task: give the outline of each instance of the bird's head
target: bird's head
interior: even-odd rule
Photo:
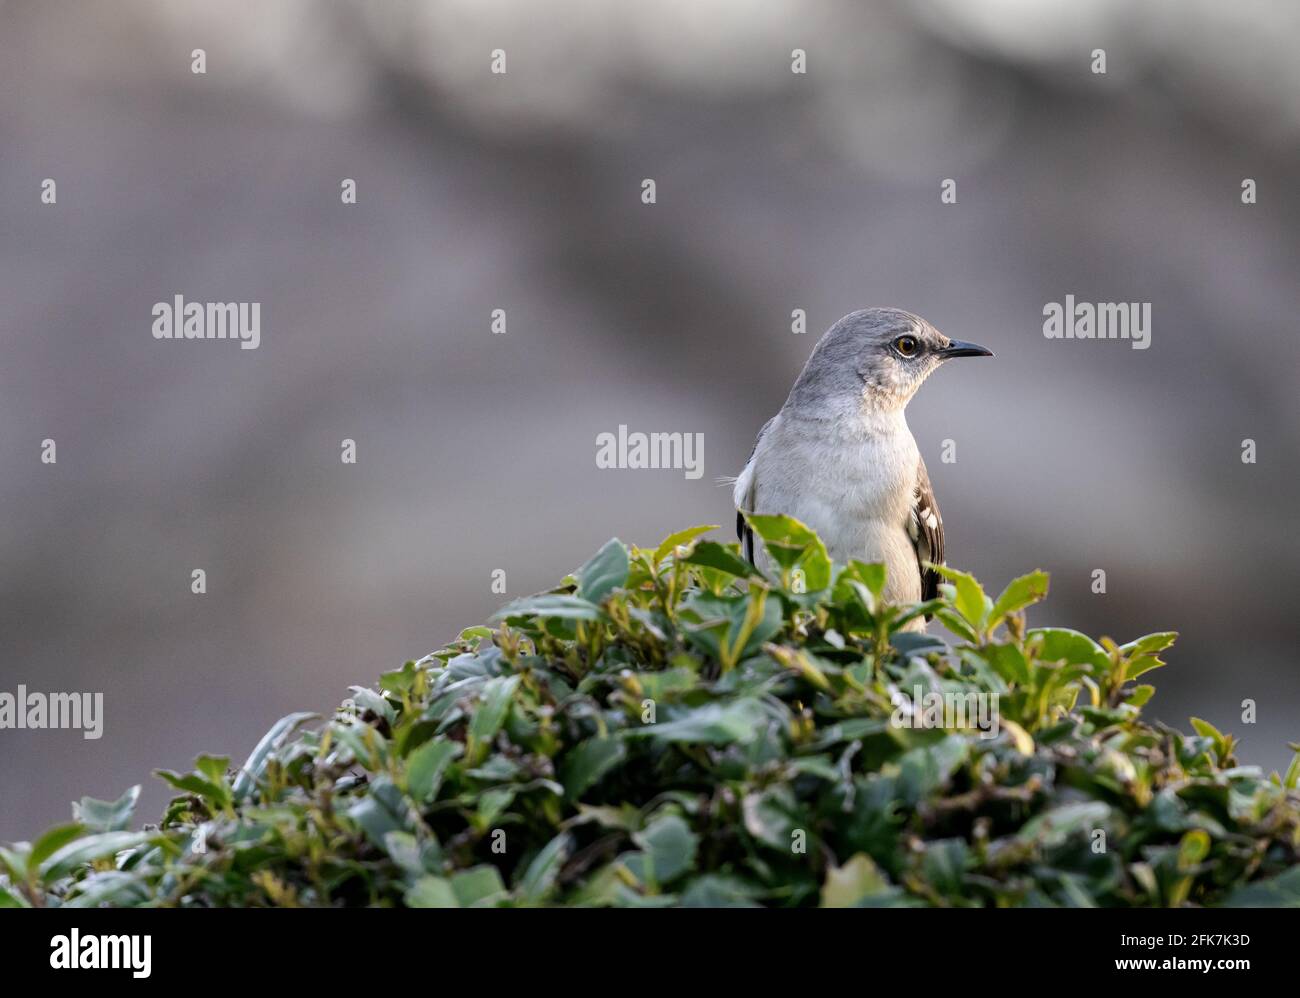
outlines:
[[[904,407],[928,376],[945,361],[958,357],[993,356],[992,352],[981,346],[947,337],[922,318],[895,308],[870,308],[850,313],[835,323],[819,341],[791,393],[790,403],[804,409],[808,414],[834,415],[865,406],[875,409],[890,410]]]

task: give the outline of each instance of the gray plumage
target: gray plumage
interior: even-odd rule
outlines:
[[[837,321],[818,342],[782,409],[762,427],[749,461],[735,482],[734,497],[738,511],[791,515],[817,531],[836,563],[853,559],[884,562],[887,572],[885,598],[897,602],[914,602],[935,596],[940,576],[927,566],[944,562],[943,525],[926,468],[904,417],[905,406],[931,372],[952,356],[992,356],[985,348],[948,338],[918,316],[893,308],[871,308],[852,313]],[[738,530],[747,557],[755,558],[755,541],[738,513]]]

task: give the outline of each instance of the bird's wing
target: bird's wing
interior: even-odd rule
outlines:
[[[917,554],[918,565],[921,575],[921,600],[936,598],[941,577],[938,572],[925,564],[938,565],[944,563],[944,534],[941,516],[924,461],[920,459],[908,526]]]
[[[753,531],[747,525],[742,511],[753,511],[756,492],[756,455],[764,436],[779,418],[779,414],[767,421],[760,430],[753,449],[744,469],[736,479],[733,496],[737,511],[736,529],[738,538],[741,542],[744,555],[751,563],[755,564]]]

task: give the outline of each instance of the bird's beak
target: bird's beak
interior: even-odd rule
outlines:
[[[994,356],[993,352],[982,346],[969,342],[957,340],[952,340],[947,347],[939,351],[937,355],[944,359],[972,356]]]

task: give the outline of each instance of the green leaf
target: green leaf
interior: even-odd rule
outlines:
[[[990,606],[989,601],[978,581],[971,575],[943,565],[936,565],[935,568],[951,585],[953,605],[961,616],[978,635],[984,632],[983,624]]]
[[[386,741],[378,730],[372,726],[358,722],[333,722],[328,729],[330,736],[352,755],[358,765],[371,772],[377,772],[385,767]]]
[[[965,737],[952,733],[931,745],[912,749],[902,754],[898,760],[900,794],[906,803],[915,803],[946,785],[960,766],[968,760],[969,744]]]
[[[824,544],[814,531],[798,520],[789,516],[746,513],[746,520],[756,534],[760,536],[768,553],[787,577],[794,567],[803,568],[806,592],[818,592],[827,588],[831,583],[832,565]]]
[[[1142,707],[1149,701],[1156,691],[1155,687],[1148,684],[1143,684],[1126,690],[1126,702],[1137,707]]]
[[[1110,661],[1104,650],[1091,638],[1077,631],[1063,628],[1040,628],[1027,631],[1026,644],[1034,649],[1039,660],[1046,662],[1064,662],[1070,664],[1089,665],[1096,674],[1109,673]]]
[[[215,785],[224,787],[229,766],[230,759],[226,756],[214,756],[202,754],[196,758],[195,769],[205,780]]]
[[[791,787],[779,784],[745,796],[742,802],[742,812],[746,831],[757,840],[785,854],[790,856],[793,840],[793,833],[801,827],[797,816],[800,810]]]
[[[520,887],[524,901],[529,904],[539,904],[546,900],[553,891],[559,874],[572,845],[572,837],[566,832],[561,832],[547,843],[532,860],[520,881]]]
[[[409,830],[408,806],[402,794],[387,776],[378,776],[369,784],[369,794],[352,805],[347,812],[349,817],[359,825],[369,840],[379,848],[385,848],[385,837],[391,832]]]
[[[1157,653],[1173,645],[1178,635],[1177,632],[1158,632],[1143,637],[1123,645],[1119,649],[1122,654],[1127,657]]]
[[[77,882],[74,894],[64,901],[64,906],[72,908],[127,907],[143,904],[149,899],[149,884],[136,874],[117,870],[97,872]]]
[[[627,748],[623,740],[616,738],[594,738],[580,743],[567,754],[561,772],[561,781],[570,800],[577,800],[610,771],[620,765],[627,756]]]
[[[671,668],[656,672],[637,672],[633,677],[640,688],[642,697],[662,701],[678,698],[696,688],[699,683],[699,677],[693,668],[683,666]]]
[[[743,698],[726,703],[709,703],[685,712],[673,720],[648,725],[628,732],[629,736],[641,735],[668,742],[696,742],[704,744],[728,744],[734,742],[747,743],[753,741],[768,722],[768,717],[760,701],[754,698]]]
[[[80,802],[73,804],[73,815],[75,820],[93,832],[119,831],[126,830],[130,822],[141,791],[141,785],[135,785],[114,801],[103,801],[88,797],[83,797]]]
[[[1223,734],[1213,725],[1209,722],[1197,717],[1191,717],[1190,722],[1195,731],[1202,736],[1211,738],[1217,745],[1223,742],[1224,738]]]
[[[204,779],[195,773],[181,774],[165,770],[156,770],[155,775],[170,784],[173,788],[191,793],[218,809],[226,807],[230,801],[230,791],[222,784],[216,784]]]
[[[480,907],[491,906],[506,895],[505,887],[496,868],[489,865],[481,865],[451,877],[451,886],[460,907]]]
[[[151,840],[152,834],[143,832],[107,832],[79,837],[55,850],[39,867],[40,877],[47,883],[65,876],[80,866],[103,858],[110,857]]]
[[[1030,820],[1021,828],[1016,837],[1022,841],[1036,841],[1046,848],[1060,847],[1074,835],[1090,835],[1094,830],[1105,827],[1110,817],[1110,806],[1100,801],[1081,801],[1057,806]]]
[[[866,590],[867,598],[862,600],[864,606],[872,613],[878,612],[880,604],[880,597],[885,592],[885,566],[878,561],[860,561],[854,560],[849,563],[836,579],[835,598],[839,603],[849,598],[844,588],[855,582]]]
[[[482,688],[480,699],[469,726],[469,735],[474,746],[485,746],[490,743],[503,724],[520,680],[518,675],[503,677],[495,677],[487,681]]]
[[[629,560],[627,548],[616,538],[607,542],[577,573],[579,583],[577,595],[593,604],[598,604],[613,590],[626,585],[629,569]]]
[[[942,605],[935,612],[935,617],[951,632],[971,644],[978,644],[979,636],[975,628],[970,625],[961,614],[954,609]]]
[[[31,843],[19,842],[10,847],[0,846],[0,873],[4,873],[16,881],[26,881],[28,877],[29,863],[31,851]]]
[[[1162,667],[1166,664],[1153,654],[1138,655],[1128,661],[1125,670],[1125,680],[1133,680],[1150,671]]]
[[[983,652],[986,660],[1000,678],[1009,684],[1027,685],[1030,681],[1030,670],[1023,653],[1013,644],[989,645]]]
[[[703,525],[689,528],[669,535],[656,549],[653,560],[654,565],[658,566],[668,555],[672,554],[680,547],[691,544],[696,538],[717,528],[717,525]]]
[[[841,867],[828,866],[821,894],[821,908],[844,908],[857,907],[868,901],[891,893],[891,885],[870,857],[863,853],[857,853]]]
[[[844,579],[853,579],[862,583],[877,601],[882,597],[887,580],[887,573],[886,566],[882,563],[867,563],[853,559],[839,578]]]
[[[1281,781],[1283,786],[1294,790],[1300,783],[1300,749],[1293,749],[1294,753],[1290,763]]]
[[[692,880],[682,893],[679,902],[681,907],[724,908],[734,907],[753,908],[761,907],[758,900],[760,890],[738,878],[724,875],[706,874]]]
[[[20,895],[12,892],[0,883],[0,909],[25,908],[29,908],[30,904]]]
[[[1012,581],[998,597],[989,613],[985,629],[991,634],[1007,617],[1045,598],[1048,592],[1049,578],[1045,572],[1035,571]]]
[[[1294,866],[1288,870],[1274,877],[1247,884],[1236,888],[1221,905],[1227,908],[1300,908],[1300,866]]]
[[[1201,736],[1209,738],[1213,741],[1216,755],[1219,761],[1223,762],[1230,753],[1231,743],[1229,738],[1222,733],[1209,722],[1197,717],[1191,717],[1190,722],[1195,731]]]
[[[690,554],[681,561],[685,564],[701,566],[718,570],[738,578],[758,578],[762,576],[755,567],[725,546],[716,542],[707,541],[698,543]]]
[[[87,829],[79,823],[73,823],[54,827],[46,832],[33,843],[28,861],[28,867],[39,866],[56,851],[86,834]]]
[[[963,876],[969,861],[970,852],[964,839],[958,838],[935,840],[926,846],[923,859],[923,867],[927,880],[942,894],[957,897],[962,896],[964,885]]]
[[[459,908],[460,903],[450,881],[438,876],[426,875],[419,878],[407,891],[404,897],[404,903],[410,908]]]
[[[1207,832],[1202,829],[1192,829],[1185,833],[1180,840],[1176,862],[1177,868],[1180,872],[1192,871],[1208,856],[1211,846],[1211,839]]]
[[[600,608],[588,600],[578,596],[557,594],[546,594],[538,596],[526,597],[508,604],[492,616],[492,620],[503,620],[514,617],[534,616],[549,619],[598,620],[601,615]]]
[[[712,658],[720,662],[725,672],[755,653],[780,630],[784,623],[781,601],[778,597],[768,598],[768,591],[760,585],[752,584],[747,595],[720,598],[696,596],[682,605],[679,615],[684,624],[688,641]]]
[[[499,818],[513,802],[518,791],[512,786],[504,786],[490,789],[482,792],[478,797],[478,805],[475,815],[475,823],[478,829],[485,831],[493,826]]]
[[[1159,653],[1173,644],[1177,636],[1175,632],[1162,632],[1146,636],[1119,647],[1118,651],[1125,661],[1125,679],[1132,680],[1154,669],[1163,667],[1166,663],[1159,657]]]
[[[295,712],[281,718],[263,735],[238,773],[233,785],[233,796],[236,801],[244,800],[251,794],[257,783],[264,774],[268,759],[284,742],[290,734],[302,723],[317,716],[309,712]]]
[[[663,886],[694,867],[699,838],[679,815],[667,815],[655,819],[633,837],[634,842],[650,857],[656,882]]]
[[[420,841],[414,834],[403,831],[391,831],[384,834],[383,849],[399,868],[408,875],[419,877],[426,872],[422,858]]]
[[[418,803],[427,803],[436,799],[447,766],[464,751],[459,743],[450,740],[434,739],[420,746],[409,755],[406,761],[407,791]]]
[[[726,636],[726,645],[722,656],[724,668],[743,661],[758,650],[783,627],[783,613],[779,598],[769,598],[766,590],[753,586],[746,602],[738,605],[744,609],[743,615],[733,618]]]
[[[401,669],[381,673],[379,683],[381,690],[394,694],[399,700],[403,694],[411,694],[418,678],[422,673],[413,661],[407,661]]]
[[[369,712],[391,724],[396,723],[396,711],[392,704],[384,696],[372,689],[354,685],[349,688],[354,703],[361,713]]]
[[[1001,718],[1000,723],[1002,728],[1010,737],[1011,742],[1022,756],[1029,757],[1034,755],[1035,747],[1033,738],[1020,724],[1007,718]]]

